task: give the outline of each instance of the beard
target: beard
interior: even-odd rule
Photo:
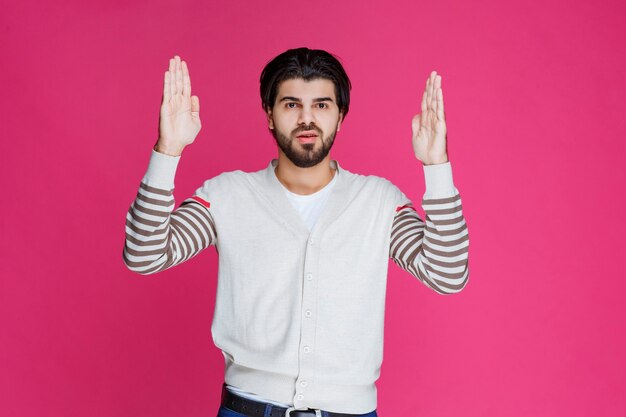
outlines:
[[[299,127],[294,133],[292,137],[287,136],[276,128],[271,129],[271,133],[279,147],[293,164],[299,167],[304,168],[315,166],[325,158],[328,154],[333,145],[337,130],[336,129],[326,138],[323,137],[323,133],[315,125]],[[317,142],[309,143],[299,143],[296,136],[301,132],[315,130],[322,143],[322,147],[316,150]]]

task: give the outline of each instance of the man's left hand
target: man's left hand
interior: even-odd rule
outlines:
[[[424,165],[430,165],[448,162],[446,143],[446,129],[443,96],[441,85],[441,76],[437,75],[436,71],[432,71],[427,81],[421,104],[421,113],[414,116],[412,120],[412,142],[416,158],[421,161]]]

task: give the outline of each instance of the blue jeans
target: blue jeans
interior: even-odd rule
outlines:
[[[245,415],[234,411],[224,406],[220,406],[217,417],[249,417]],[[362,417],[378,417],[376,410],[372,411],[372,412],[362,415]],[[265,416],[269,416],[271,411],[271,404],[267,404],[265,412]],[[325,411],[321,411],[322,417],[328,417],[328,413]]]

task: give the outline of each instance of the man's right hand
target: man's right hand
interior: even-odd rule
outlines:
[[[159,138],[154,148],[155,151],[173,156],[180,156],[184,148],[194,141],[201,128],[201,123],[199,115],[199,98],[191,95],[191,84],[187,64],[177,55],[169,61],[169,70],[165,72],[163,96],[160,112],[159,129]]]

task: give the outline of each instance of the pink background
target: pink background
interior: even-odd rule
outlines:
[[[427,75],[434,69],[442,75],[448,130],[449,155],[470,233],[470,281],[464,292],[449,297],[438,295],[392,263],[389,270],[384,362],[379,382],[379,416],[623,416],[626,412],[625,337],[624,194],[626,172],[624,46],[625,2],[560,1],[522,2],[482,1],[393,2],[278,2],[195,1],[108,2],[5,2],[0,13],[2,182],[0,248],[0,416],[216,416],[223,377],[223,358],[209,335],[216,289],[217,253],[212,249],[173,269],[146,278],[128,271],[122,261],[125,215],[134,198],[156,139],[163,75],[169,58],[178,53],[189,63],[194,93],[200,97],[203,130],[183,155],[177,175],[175,196],[178,204],[208,178],[230,169],[259,170],[276,154],[276,146],[266,130],[258,90],[258,78],[264,63],[285,49],[302,46],[325,49],[340,56],[353,83],[352,106],[331,153],[349,171],[388,177],[419,205],[424,189],[422,168],[412,155],[409,119],[417,112]]]

